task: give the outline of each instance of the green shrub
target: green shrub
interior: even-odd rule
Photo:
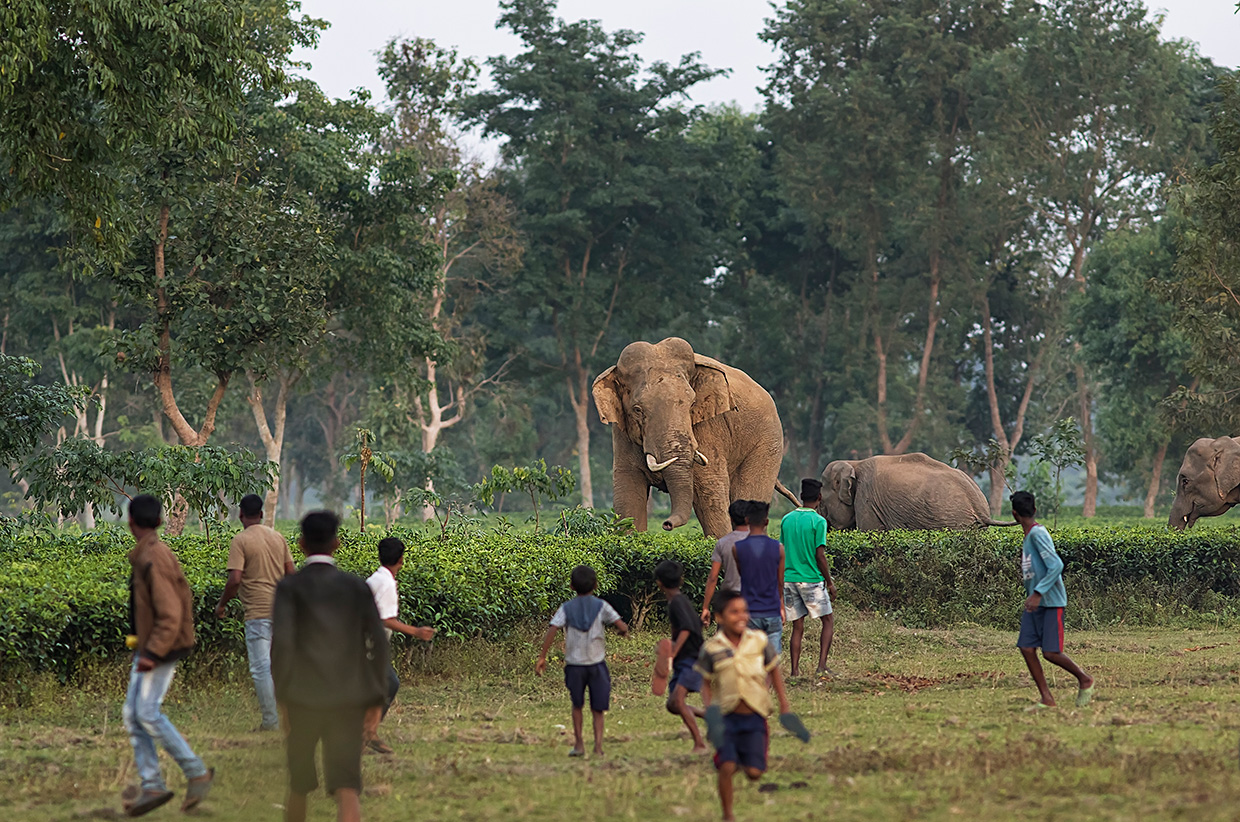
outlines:
[[[676,559],[686,566],[685,592],[700,603],[711,555],[711,541],[687,532],[589,536],[458,530],[443,538],[422,528],[396,529],[409,548],[399,582],[404,619],[434,626],[444,638],[505,634],[521,624],[543,619],[570,594],[568,576],[575,564],[591,564],[599,573],[600,593],[627,604],[637,625],[663,610],[652,570],[660,559]],[[133,541],[123,530],[103,528],[87,534],[21,532],[0,557],[0,667],[30,667],[70,677],[84,659],[119,656],[128,630],[128,551]],[[1135,528],[1065,528],[1053,534],[1066,566],[1069,623],[1076,626],[1202,624],[1240,619],[1240,571],[1236,564],[1240,528],[1210,528],[1181,533]],[[1019,573],[1020,533],[1012,528],[971,532],[833,532],[827,539],[840,599],[861,610],[879,612],[910,627],[936,627],[964,623],[1015,629],[1023,596]],[[223,588],[229,533],[185,535],[167,540],[180,558],[194,593],[199,652],[194,658],[242,653],[245,644],[239,606],[233,605],[228,618],[216,621],[212,610]],[[376,569],[378,533],[344,532],[337,560],[342,569],[364,576]]]

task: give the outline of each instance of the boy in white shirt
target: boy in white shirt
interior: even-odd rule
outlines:
[[[379,541],[378,548],[381,567],[366,580],[374,598],[380,619],[390,640],[393,631],[397,631],[421,640],[431,641],[435,632],[433,628],[411,626],[398,620],[399,598],[396,577],[403,566],[405,546],[399,538],[389,537]],[[388,694],[384,706],[370,709],[365,717],[364,740],[367,747],[379,754],[390,754],[394,751],[377,737],[378,726],[392,704],[399,689],[400,679],[392,664],[388,673]]]
[[[628,627],[611,605],[593,595],[597,585],[597,574],[593,568],[583,565],[575,567],[570,576],[570,584],[577,596],[559,607],[546,631],[542,649],[534,670],[540,675],[545,671],[547,654],[559,629],[565,629],[565,684],[570,694],[574,734],[574,746],[568,754],[573,757],[584,756],[583,732],[585,693],[588,687],[593,721],[594,755],[601,756],[603,752],[604,713],[610,708],[610,675],[605,660],[605,624],[614,625],[622,636],[628,636]]]

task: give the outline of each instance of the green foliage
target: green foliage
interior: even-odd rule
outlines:
[[[1047,431],[1033,437],[1029,443],[1028,450],[1040,461],[1053,467],[1052,504],[1046,507],[1052,511],[1055,518],[1053,523],[1057,524],[1058,513],[1063,501],[1063,493],[1061,475],[1064,468],[1080,466],[1085,462],[1085,451],[1080,429],[1076,420],[1070,416],[1056,421]]]
[[[46,449],[32,458],[23,470],[31,488],[28,495],[40,505],[53,508],[66,517],[75,516],[89,505],[122,513],[121,498],[128,499],[137,493],[153,494],[162,500],[167,511],[178,492],[204,524],[227,515],[230,502],[250,493],[262,494],[271,487],[277,475],[277,467],[246,449],[232,450],[214,446],[190,447],[177,445],[122,451],[107,451],[89,439],[68,439],[55,449]]]
[[[549,470],[545,461],[541,459],[530,465],[508,468],[497,465],[492,468],[491,475],[475,486],[475,497],[485,505],[493,505],[495,494],[513,492],[523,493],[530,497],[534,513],[535,529],[539,524],[539,501],[543,497],[553,501],[563,498],[574,490],[576,482],[571,471],[560,466],[554,466]]]
[[[0,437],[0,465],[12,466],[38,447],[42,437],[52,431],[67,417],[86,404],[86,392],[56,383],[49,385],[38,384],[34,379],[40,370],[40,365],[31,359],[0,354]]]

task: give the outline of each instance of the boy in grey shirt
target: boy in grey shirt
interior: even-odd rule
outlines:
[[[611,605],[593,595],[597,585],[597,574],[593,568],[584,565],[575,567],[571,574],[570,583],[577,596],[559,607],[546,631],[542,649],[534,671],[540,675],[545,671],[547,654],[560,628],[565,629],[565,684],[571,697],[574,734],[574,745],[568,756],[579,757],[584,755],[583,731],[585,692],[589,688],[593,727],[595,756],[603,754],[604,713],[610,708],[610,675],[605,660],[605,625],[614,625],[622,637],[628,635],[628,627]]]

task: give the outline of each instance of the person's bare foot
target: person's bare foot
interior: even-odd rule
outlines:
[[[596,747],[593,751],[593,756],[600,757],[604,756],[604,752],[602,748]]]

